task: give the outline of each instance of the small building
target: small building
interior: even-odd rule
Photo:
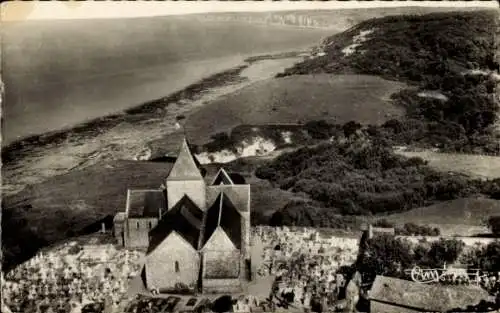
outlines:
[[[375,227],[370,224],[368,227],[368,238],[372,238],[376,235],[386,235],[395,236],[395,228],[391,227]]]
[[[474,306],[478,304],[483,300],[488,300],[488,292],[476,286],[466,286],[430,284],[424,284],[406,280],[383,276],[376,276],[375,280],[369,292],[370,308],[370,313],[394,313],[417,312],[451,312],[461,310],[466,310],[468,306]]]
[[[122,237],[124,247],[125,246],[135,248],[148,246],[148,234],[157,224],[163,213],[166,212],[165,191],[160,189],[142,190],[129,189],[127,192],[126,209],[123,219],[124,219],[126,234],[125,236],[125,231]],[[120,215],[115,216],[115,222],[116,222]]]

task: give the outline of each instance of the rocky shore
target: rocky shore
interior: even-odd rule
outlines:
[[[152,153],[147,143],[167,137],[175,138],[172,134],[179,131],[175,127],[177,116],[187,116],[198,108],[208,104],[214,100],[258,81],[274,77],[278,73],[302,59],[299,53],[291,53],[249,58],[241,65],[213,75],[170,95],[127,110],[122,113],[103,117],[74,127],[70,129],[33,136],[13,143],[2,149],[3,169],[3,182],[2,191],[6,197],[18,193],[28,185],[41,182],[48,178],[103,162],[122,159],[129,160],[148,159]]]

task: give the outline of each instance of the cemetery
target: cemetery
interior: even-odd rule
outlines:
[[[100,311],[107,307],[113,312],[118,312],[129,303],[134,303],[135,296],[129,293],[129,283],[140,274],[145,251],[121,247],[110,242],[111,233],[98,233],[70,241],[41,252],[4,276],[2,297],[5,304],[13,312],[69,312]],[[265,298],[271,296],[281,299],[294,290],[294,303],[299,307],[307,308],[314,298],[334,293],[345,282],[336,274],[341,266],[352,264],[357,255],[358,238],[322,238],[315,229],[302,228],[298,229],[263,227],[252,228],[251,237],[253,254],[261,255],[255,261],[257,268],[256,281],[275,280],[262,295],[261,285],[246,290],[250,294],[241,294],[235,308],[241,310],[247,306],[269,310],[272,306]]]

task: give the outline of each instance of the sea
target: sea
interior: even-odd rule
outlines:
[[[205,21],[187,16],[171,16],[167,17],[115,19],[48,20],[16,22],[2,24],[1,30],[2,40],[2,78],[5,85],[5,95],[3,108],[2,147],[22,138],[65,128],[103,116],[120,112],[148,101],[164,97],[208,76],[241,64],[245,58],[256,55],[306,49],[319,44],[323,38],[332,34],[332,30],[317,28],[302,28],[293,26],[256,24],[232,21]]]

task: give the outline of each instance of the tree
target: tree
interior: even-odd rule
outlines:
[[[251,214],[250,218],[251,220],[251,225],[267,225],[269,222],[269,218],[262,213],[263,212],[256,211],[252,211]]]
[[[271,227],[272,226],[276,227],[279,226],[283,226],[283,223],[284,217],[283,213],[279,210],[274,213],[273,214],[271,218],[269,223]]]
[[[388,235],[381,235],[368,240],[367,242],[367,246],[359,260],[358,269],[364,278],[365,276],[370,281],[374,279],[376,275],[384,275],[394,277],[403,277],[405,269],[410,267],[413,262],[411,245],[408,241]]]
[[[323,311],[323,307],[321,301],[321,299],[317,297],[315,297],[311,299],[311,303],[310,304],[312,312],[318,313],[322,313]]]
[[[500,272],[500,241],[496,240],[496,241],[490,243],[485,247],[477,247],[467,255],[465,260],[471,268],[476,269],[480,269],[485,271],[494,272]]]
[[[440,234],[440,229],[438,228],[434,228],[427,226],[423,225],[419,225],[412,223],[405,223],[402,228],[398,228],[396,229],[396,233],[400,235],[405,235],[426,236],[439,236]]]
[[[318,121],[312,121],[308,122],[305,124],[305,128],[309,134],[310,134],[313,139],[326,139],[330,138],[332,131],[333,125],[332,125],[328,123],[324,120],[320,120]]]
[[[394,225],[386,219],[379,219],[381,220],[377,220],[374,224],[373,222],[373,226],[378,227],[390,228],[394,227]]]
[[[439,268],[443,267],[445,262],[449,264],[455,262],[458,258],[462,252],[465,246],[464,242],[460,240],[450,239],[441,239],[438,241],[432,242],[428,255],[428,266],[430,267]]]
[[[500,235],[500,216],[491,216],[488,220],[488,225],[490,228],[493,234],[497,236]]]
[[[350,137],[355,134],[358,130],[362,128],[362,126],[360,123],[353,121],[352,121],[345,123],[343,126],[343,130],[345,137],[349,138]]]
[[[393,119],[389,120],[382,125],[382,127],[390,129],[395,133],[399,133],[403,131],[404,125],[403,127],[403,123],[396,119]]]
[[[295,296],[294,292],[293,291],[291,292],[285,293],[283,294],[283,298],[289,303],[293,303]]]
[[[231,296],[227,295],[225,295],[216,299],[212,304],[212,311],[215,312],[221,313],[226,312],[230,312],[232,309],[232,300]]]

